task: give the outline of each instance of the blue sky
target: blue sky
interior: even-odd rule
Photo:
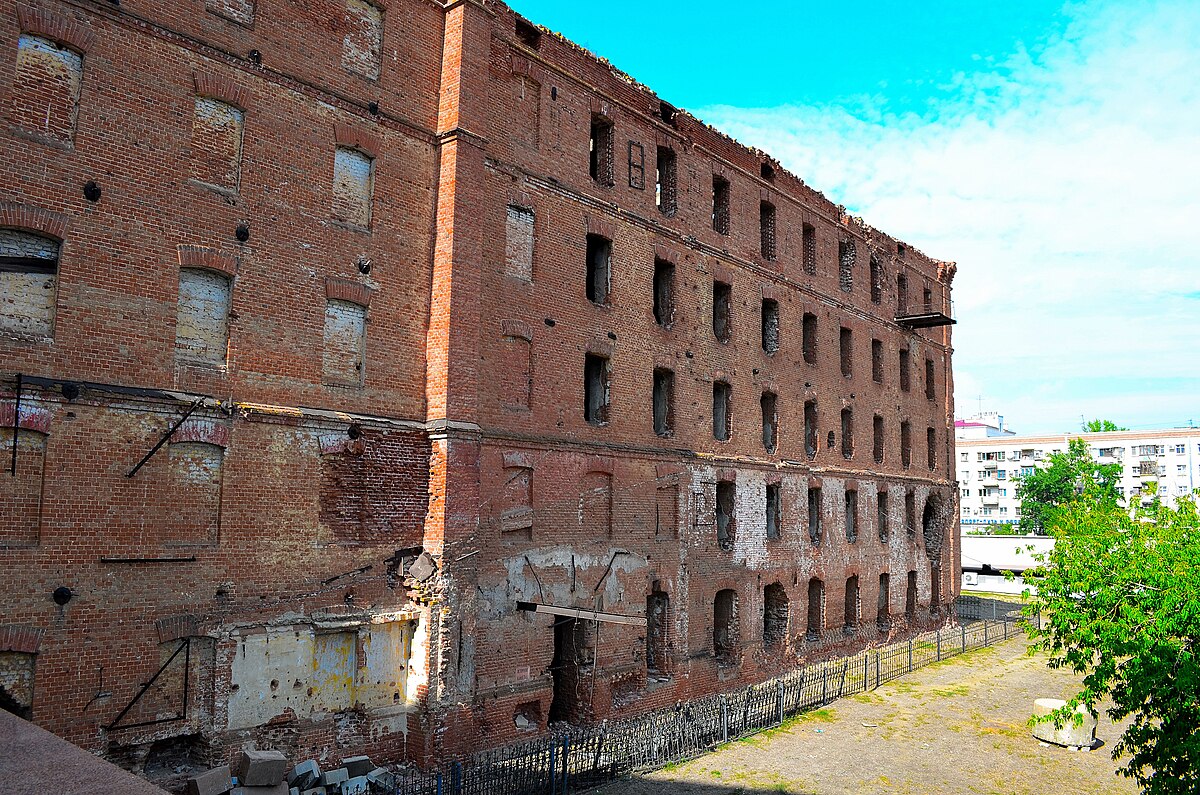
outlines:
[[[613,0],[602,5],[550,0],[515,0],[515,10],[601,55],[672,102],[748,144],[761,147],[837,203],[937,258],[958,261],[955,295],[956,398],[959,414],[996,409],[1021,433],[1077,430],[1080,416],[1105,417],[1134,428],[1200,423],[1200,4],[1193,0],[1086,0],[1072,3],[968,0],[826,4],[765,0],[752,4],[662,0],[653,5]]]

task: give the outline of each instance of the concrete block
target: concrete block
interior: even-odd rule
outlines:
[[[1097,717],[1086,710],[1086,706],[1080,705],[1075,712],[1083,717],[1080,725],[1076,726],[1072,718],[1068,718],[1062,728],[1056,728],[1053,722],[1035,723],[1032,734],[1036,739],[1062,746],[1077,748],[1083,747],[1091,748],[1095,742],[1095,733],[1097,725]],[[1036,699],[1034,707],[1035,716],[1045,716],[1065,706],[1066,702],[1058,699]]]
[[[287,779],[290,786],[302,791],[313,788],[321,779],[321,770],[316,761],[310,759],[297,764],[292,770]]]
[[[367,775],[375,767],[367,756],[357,756],[342,759],[342,767],[346,768],[349,777],[353,778]]]
[[[274,785],[260,786],[241,786],[237,787],[232,790],[232,795],[289,795],[289,789],[285,782],[280,782]]]
[[[322,774],[321,784],[326,787],[336,786],[341,784],[349,779],[349,774],[345,768],[337,768],[332,770],[326,771]]]
[[[300,790],[295,787],[290,787],[287,795],[300,795]]]
[[[370,784],[366,776],[357,776],[349,779],[342,784],[340,791],[341,795],[369,795]]]
[[[288,771],[288,761],[284,753],[274,750],[243,750],[239,756],[237,764],[237,775],[241,786],[272,786],[282,782]],[[286,786],[284,791],[286,795]]]
[[[230,767],[226,764],[209,770],[188,780],[187,785],[187,795],[222,795],[230,791],[233,787]]]
[[[409,567],[408,574],[419,582],[425,582],[432,577],[436,570],[436,563],[432,557],[427,552],[423,552]]]
[[[382,793],[390,793],[394,792],[397,784],[396,777],[385,768],[376,768],[367,774],[368,781],[373,788]]]
[[[322,786],[318,786],[303,791],[300,795],[327,795],[327,789]]]

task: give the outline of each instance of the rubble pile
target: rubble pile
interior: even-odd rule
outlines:
[[[305,760],[288,770],[288,759],[279,751],[244,750],[240,752],[233,768],[227,764],[211,769],[188,780],[187,795],[389,795],[395,791],[396,783],[394,775],[384,768],[375,766],[366,755],[343,759],[340,767],[323,771],[314,759]]]

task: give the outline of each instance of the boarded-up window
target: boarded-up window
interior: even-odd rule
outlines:
[[[734,656],[740,644],[738,605],[737,592],[731,589],[724,589],[717,592],[714,601],[714,639],[713,643],[714,655],[722,660],[729,660]]]
[[[531,209],[510,205],[507,209],[506,236],[506,260],[505,275],[526,282],[532,282],[534,243],[534,214]]]
[[[169,484],[169,513],[164,540],[169,543],[198,544],[215,544],[218,538],[221,479],[224,450],[216,445],[199,442],[182,442],[170,445],[169,458],[171,476]]]
[[[335,154],[333,185],[333,214],[335,218],[357,227],[366,228],[370,227],[373,184],[373,158],[355,149],[347,147],[337,147]]]
[[[511,409],[529,409],[532,383],[531,354],[531,341],[520,336],[505,335],[501,341],[501,364],[499,375],[501,397],[505,406]]]
[[[233,191],[238,189],[242,152],[244,113],[232,105],[207,97],[196,97],[191,141],[192,159],[191,175],[200,182]]]
[[[508,467],[503,472],[505,480],[502,492],[499,519],[501,535],[505,538],[531,539],[534,516],[532,497],[533,470],[527,467]]]
[[[329,298],[326,309],[324,329],[323,382],[330,385],[359,386],[363,384],[365,365],[365,334],[366,308],[355,303]]]
[[[39,540],[40,521],[43,489],[43,475],[47,436],[43,433],[22,427],[18,431],[16,474],[11,476],[7,470],[11,460],[13,428],[8,427],[0,429],[0,447],[4,452],[4,472],[0,472],[0,546],[13,545],[20,546],[37,544]]]
[[[228,345],[228,320],[231,298],[231,279],[223,273],[201,269],[183,268],[180,272],[180,284],[175,344],[177,355],[183,360],[218,365],[225,365]]]
[[[656,537],[676,537],[678,530],[679,487],[675,484],[660,485],[656,490],[656,502],[655,533]]]
[[[714,175],[712,183],[712,222],[714,230],[723,235],[729,234],[730,226],[730,182],[721,176]]]
[[[764,599],[763,646],[774,646],[786,641],[789,617],[789,602],[786,591],[781,583],[777,582],[765,586],[763,594]]]
[[[72,141],[75,129],[82,78],[82,56],[42,37],[19,36],[15,78],[13,82],[13,121],[18,126],[38,133],[50,139],[66,142]]]
[[[857,255],[856,243],[852,240],[844,240],[839,242],[839,288],[845,292],[850,292],[853,287],[853,269],[856,263]]]
[[[381,9],[363,0],[346,0],[347,16],[347,31],[343,40],[342,64],[347,70],[371,79],[377,79],[380,75],[382,58],[383,14]]]
[[[763,200],[760,204],[760,253],[763,259],[771,261],[776,260],[776,209],[774,205]]]
[[[580,513],[586,538],[603,538],[612,534],[612,475],[602,472],[589,472],[584,476],[581,500],[581,509]]]
[[[38,235],[14,229],[0,229],[0,332],[26,338],[45,338],[53,336],[58,266],[60,245],[57,241]]]
[[[254,21],[255,5],[254,0],[206,0],[206,9],[210,12],[247,26],[252,25]]]

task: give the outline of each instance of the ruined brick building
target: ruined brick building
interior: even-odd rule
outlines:
[[[766,677],[797,664],[939,624],[958,586],[949,313],[953,269],[865,225],[760,153],[737,144],[580,49],[487,0],[8,0],[0,4],[0,447],[0,702],[66,738],[152,775],[183,758],[214,758],[247,741],[328,759],[355,752],[425,761],[530,735],[555,722],[619,717]]]

